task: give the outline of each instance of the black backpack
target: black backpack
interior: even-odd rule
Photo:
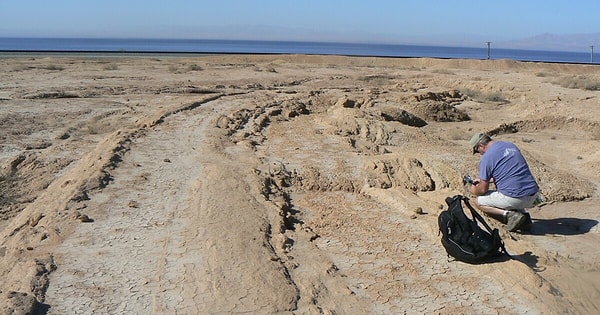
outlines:
[[[445,200],[448,205],[448,209],[441,212],[438,218],[439,229],[442,234],[441,241],[449,257],[451,256],[460,261],[475,264],[487,262],[502,254],[512,258],[505,249],[502,239],[500,238],[498,229],[491,229],[484,219],[470,204],[467,197],[460,195],[456,195]],[[463,211],[462,202],[466,204],[472,215],[472,219],[468,218]],[[478,221],[488,230],[486,231],[479,227]]]

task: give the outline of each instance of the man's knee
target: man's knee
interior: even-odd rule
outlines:
[[[473,201],[473,203],[478,209],[482,210],[482,207],[486,207],[486,204],[485,203],[481,203],[480,199],[478,198],[480,197],[475,197]]]

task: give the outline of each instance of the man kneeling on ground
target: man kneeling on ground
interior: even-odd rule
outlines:
[[[471,193],[478,196],[475,203],[478,209],[495,219],[505,224],[509,231],[530,230],[532,222],[530,215],[525,209],[533,207],[538,194],[539,188],[525,159],[516,145],[510,142],[492,140],[490,136],[484,133],[477,133],[471,138],[470,143],[474,153],[480,153],[479,178],[475,179],[470,189]],[[490,182],[495,184],[497,190],[490,190]]]

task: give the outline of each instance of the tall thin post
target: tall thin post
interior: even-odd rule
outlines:
[[[590,62],[593,63],[594,63],[593,57],[594,55],[594,46],[592,45],[590,46],[591,50]]]
[[[490,44],[492,43],[488,41],[487,44],[487,58],[489,61],[490,57]]]

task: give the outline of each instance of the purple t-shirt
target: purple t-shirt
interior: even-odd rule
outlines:
[[[501,193],[510,197],[519,198],[536,194],[539,189],[525,159],[518,148],[513,143],[501,141],[494,141],[488,149],[483,155],[480,162],[480,178],[489,182],[493,177],[497,190]]]

